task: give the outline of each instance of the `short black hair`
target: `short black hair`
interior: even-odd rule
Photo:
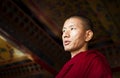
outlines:
[[[89,29],[93,31],[94,33],[94,29],[92,21],[87,17],[82,15],[75,15],[71,16],[67,19],[73,18],[77,18],[82,20],[83,22],[84,27],[85,25],[86,30],[90,30]]]

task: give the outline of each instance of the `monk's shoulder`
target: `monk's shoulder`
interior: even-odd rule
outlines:
[[[89,50],[86,55],[86,58],[89,59],[93,60],[97,60],[102,61],[100,60],[105,59],[104,55],[98,51],[96,50]]]

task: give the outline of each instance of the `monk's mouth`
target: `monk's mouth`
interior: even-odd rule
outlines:
[[[66,46],[70,44],[70,41],[65,41],[64,44]]]

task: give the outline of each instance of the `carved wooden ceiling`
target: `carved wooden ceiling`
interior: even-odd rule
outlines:
[[[59,36],[58,30],[59,32],[62,27],[62,25],[64,21],[67,17],[72,15],[79,14],[85,15],[91,18],[94,24],[95,24],[96,38],[102,38],[100,37],[110,36],[111,39],[116,42],[119,41],[119,37],[120,37],[119,33],[120,33],[119,31],[117,31],[120,27],[119,20],[120,16],[119,11],[120,13],[120,9],[119,5],[120,1],[118,0],[91,0],[93,1],[87,0],[78,0],[74,1],[70,0],[56,0],[52,1],[48,0],[30,0],[32,1],[26,0],[22,0],[22,1],[32,12],[36,17],[37,18],[43,21],[55,35]]]

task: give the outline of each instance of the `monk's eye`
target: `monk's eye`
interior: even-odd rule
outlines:
[[[65,32],[65,29],[63,29],[62,32]]]
[[[71,30],[77,29],[75,28],[71,28]]]

